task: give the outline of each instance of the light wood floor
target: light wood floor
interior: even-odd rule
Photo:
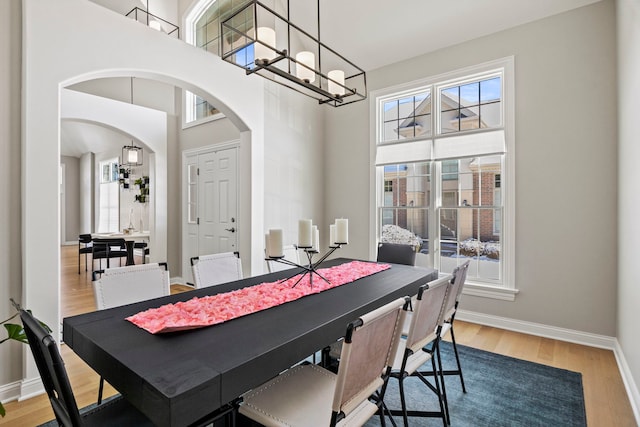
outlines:
[[[600,349],[512,332],[485,326],[457,321],[455,329],[458,343],[509,356],[582,373],[588,425],[592,427],[632,427],[637,425],[612,351]],[[95,310],[89,273],[84,273],[77,275],[77,246],[62,247],[62,272],[61,309],[63,317]],[[79,407],[86,406],[96,401],[99,377],[66,346],[62,345],[62,353]],[[5,418],[0,418],[0,425],[23,426],[34,426],[53,419],[53,413],[45,395],[19,402],[5,403],[7,414]],[[179,285],[172,285],[172,292],[179,292],[188,289]],[[104,396],[115,394],[114,390],[107,385]]]

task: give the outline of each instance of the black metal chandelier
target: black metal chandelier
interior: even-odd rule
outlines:
[[[252,0],[221,23],[221,56],[223,60],[245,69],[247,74],[256,74],[318,100],[320,104],[328,104],[336,107],[363,100],[367,98],[366,72],[321,42],[320,37],[320,0],[317,1],[317,37],[312,35],[290,21],[289,1],[287,1],[286,18],[257,0]]]

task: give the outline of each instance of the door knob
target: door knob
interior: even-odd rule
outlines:
[[[227,231],[234,233],[236,231],[234,227],[233,227],[229,229],[224,229]]]

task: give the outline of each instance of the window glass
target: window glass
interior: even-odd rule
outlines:
[[[505,239],[505,193],[502,189],[505,183],[506,144],[485,144],[486,140],[504,135],[503,108],[503,72],[492,69],[482,77],[449,79],[441,85],[436,81],[413,92],[405,91],[394,97],[392,93],[377,99],[377,143],[384,148],[380,157],[378,192],[379,241],[411,244],[425,257],[427,265],[432,265],[442,273],[448,273],[467,260],[471,261],[468,279],[475,283],[507,286],[504,281],[505,263],[503,247]],[[409,147],[402,141],[417,138],[421,144]],[[394,164],[383,164],[390,158],[407,160]],[[437,133],[432,132],[432,122],[438,123]],[[438,95],[436,104],[432,102],[431,93]],[[389,156],[389,150],[396,150],[394,156]],[[487,133],[487,128],[498,128]],[[398,144],[386,144],[390,142],[403,142]],[[449,142],[453,148],[445,148]],[[461,133],[452,138],[453,133]]]
[[[431,108],[431,100],[430,91],[422,91],[411,95],[400,97],[383,102],[382,109],[382,115],[383,119],[382,128],[382,141],[394,141],[414,138],[431,135],[431,119],[432,115]]]
[[[501,102],[502,98],[501,77],[493,77],[440,89],[440,109],[439,113],[440,125],[440,133],[445,134],[469,130],[498,127],[502,126],[501,113]]]

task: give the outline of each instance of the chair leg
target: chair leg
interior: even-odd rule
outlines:
[[[98,398],[97,403],[99,406],[102,402],[103,391],[104,385],[104,378],[102,377],[100,377],[99,387],[98,394]]]
[[[464,381],[458,352],[456,344],[454,332],[453,328],[453,324],[452,323],[450,330],[455,357],[457,365],[457,374],[459,375],[461,383],[462,390],[465,394],[466,393],[466,389]]]
[[[435,360],[433,360],[434,378],[436,383],[441,382],[441,401],[443,402],[444,410],[446,417],[446,423],[450,425],[450,417],[449,413],[448,402],[446,392],[446,387],[445,383],[441,357],[439,343],[437,343],[435,352],[437,356],[438,362],[438,371],[435,370]]]

